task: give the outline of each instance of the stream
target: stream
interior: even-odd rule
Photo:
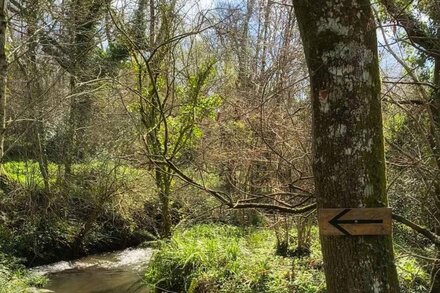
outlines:
[[[88,256],[74,261],[63,261],[43,266],[33,268],[32,271],[38,274],[48,275],[49,280],[45,292],[68,293],[145,293],[149,291],[142,284],[142,278],[145,267],[150,259],[152,254],[152,248],[129,248],[122,251],[119,251]]]

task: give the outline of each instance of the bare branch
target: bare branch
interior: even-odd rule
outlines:
[[[236,209],[255,208],[267,210],[276,211],[292,214],[299,214],[307,212],[316,209],[316,203],[311,204],[303,207],[284,206],[266,203],[260,203],[241,201],[240,200],[234,203],[230,196],[223,192],[211,189],[197,182],[185,174],[174,164],[170,161],[166,159],[166,162],[169,166],[177,175],[180,178],[191,185],[200,189],[208,193],[230,208],[232,209]]]
[[[419,225],[407,219],[402,216],[393,213],[392,218],[398,222],[403,224],[411,228],[415,231],[424,236],[437,246],[440,246],[440,236],[432,232],[426,228]]]
[[[414,17],[409,13],[405,11],[406,7],[404,8],[400,7],[394,0],[381,0],[381,2],[385,7],[387,11],[398,23],[398,24],[404,28],[412,45],[423,51],[427,54],[433,57],[440,56],[440,40],[423,28],[423,25]]]

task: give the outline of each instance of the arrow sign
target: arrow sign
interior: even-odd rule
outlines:
[[[326,235],[346,235],[350,236],[361,235],[387,235],[392,233],[391,218],[392,212],[390,208],[343,208],[341,209],[318,209],[318,220],[321,234]]]

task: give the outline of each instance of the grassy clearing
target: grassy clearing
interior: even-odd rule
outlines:
[[[316,229],[314,229],[310,255],[302,258],[286,258],[275,255],[275,238],[272,232],[266,229],[249,228],[245,229],[224,225],[198,225],[186,230],[179,230],[175,232],[170,242],[163,242],[151,262],[145,277],[146,282],[159,293],[163,289],[175,292],[250,292],[281,292],[311,293],[325,292],[325,283],[322,265],[322,258]],[[415,258],[401,253],[397,252],[397,266],[399,270],[402,292],[428,292],[429,276]]]

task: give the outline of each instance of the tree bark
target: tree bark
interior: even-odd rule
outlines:
[[[348,0],[320,1],[298,0],[293,2],[299,25],[310,77],[313,114],[313,144],[314,160],[313,165],[318,208],[383,207],[387,205],[384,152],[380,98],[380,82],[375,24],[370,5],[369,0]],[[333,293],[399,292],[399,288],[391,236],[321,236],[321,241],[328,292]]]
[[[436,259],[438,260],[434,261],[434,263],[431,272],[431,278],[430,293],[436,293],[440,292],[440,247],[438,246],[436,246]]]
[[[8,63],[6,53],[6,39],[7,17],[7,4],[8,0],[0,0],[0,173],[3,174],[4,172],[3,166],[4,156],[4,145],[6,130],[6,88],[7,79]]]
[[[172,225],[171,212],[170,201],[171,191],[172,175],[165,173],[160,167],[156,167],[156,185],[158,189],[160,205],[161,217],[161,237],[166,238],[171,237],[171,231]]]
[[[26,8],[25,12],[28,23],[27,33],[29,40],[28,42],[29,70],[23,67],[23,74],[28,78],[28,98],[32,120],[27,131],[31,133],[28,134],[28,141],[32,147],[32,158],[36,160],[38,163],[44,186],[46,192],[50,191],[49,178],[48,159],[46,149],[46,135],[44,119],[44,113],[42,107],[43,98],[41,80],[38,76],[37,55],[37,47],[38,41],[36,37],[36,33],[38,28],[38,17],[37,10],[40,2],[36,1]],[[29,72],[35,74],[34,78],[30,76]]]
[[[84,161],[91,153],[91,140],[89,127],[93,119],[93,108],[94,104],[93,95],[93,90],[94,86],[92,84],[86,85],[89,81],[100,77],[101,73],[94,68],[93,52],[96,45],[97,27],[105,10],[105,1],[99,0],[89,1],[79,0],[75,0],[69,9],[70,21],[70,44],[65,48],[68,53],[65,57],[68,61],[68,67],[65,67],[66,71],[70,73],[70,86],[72,96],[70,100],[70,111],[67,123],[66,138],[64,148],[64,161],[66,178],[68,178],[72,171],[72,163],[80,161]]]
[[[440,102],[440,56],[436,56],[434,62],[435,62],[433,83],[436,88],[432,94],[432,102],[430,105],[430,109],[432,117],[433,122],[431,128],[436,144],[433,150],[437,164],[437,172],[440,171]],[[437,261],[434,261],[431,273],[431,293],[440,292],[440,247],[436,244],[436,257]],[[437,179],[436,186],[435,204],[436,208],[434,215],[436,219],[440,219],[440,180]],[[435,227],[434,227],[436,235],[440,235],[440,227],[435,220],[433,222]],[[440,28],[438,34],[438,38],[440,41]]]

